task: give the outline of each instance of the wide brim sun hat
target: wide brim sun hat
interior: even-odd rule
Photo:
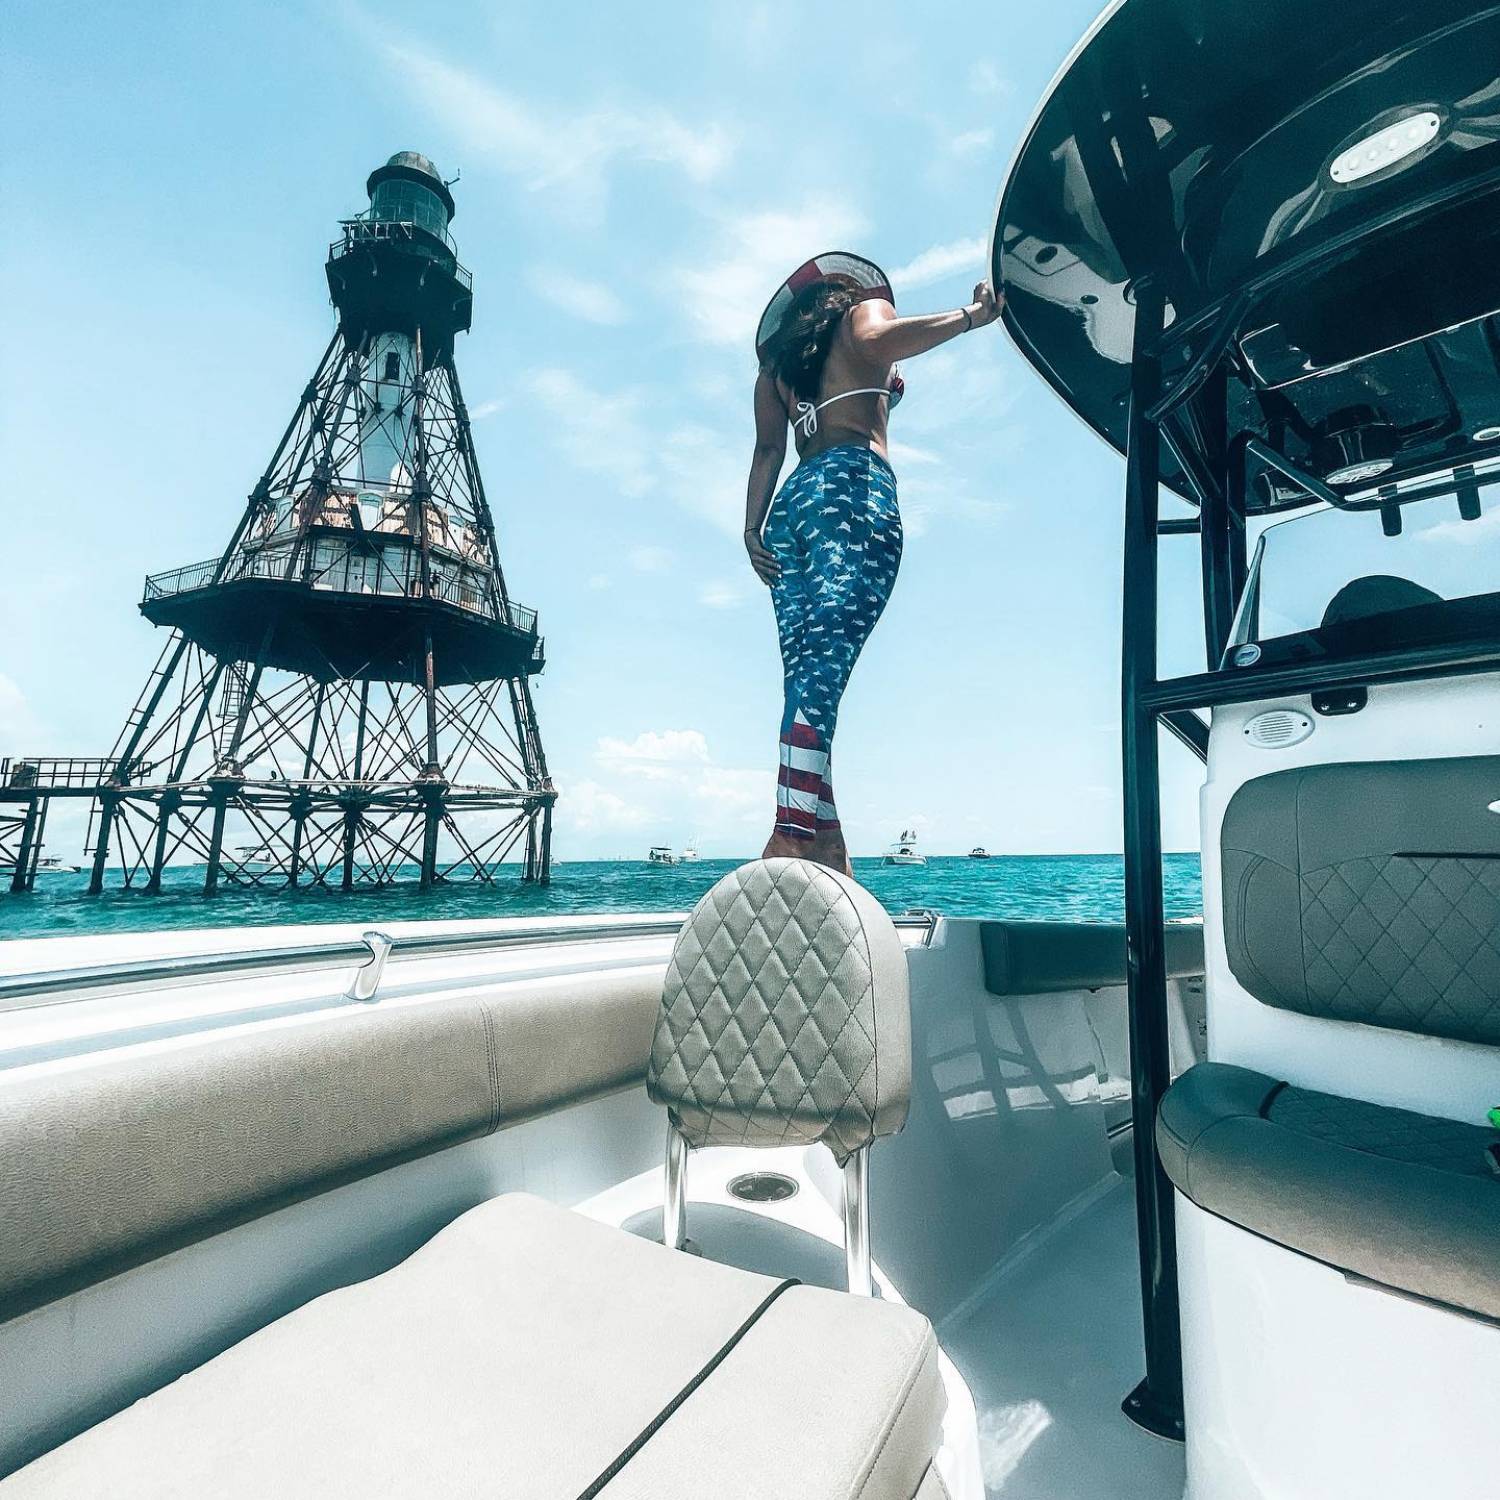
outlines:
[[[823,253],[808,260],[788,276],[769,301],[760,319],[756,335],[756,353],[763,357],[767,348],[781,328],[797,294],[809,285],[822,280],[842,282],[861,294],[860,299],[881,298],[895,302],[889,276],[874,262],[851,252],[837,251]]]

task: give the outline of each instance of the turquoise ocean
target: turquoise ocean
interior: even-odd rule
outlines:
[[[494,885],[450,884],[423,893],[413,882],[356,892],[232,887],[211,898],[202,895],[202,867],[168,869],[160,895],[109,888],[96,897],[86,895],[86,875],[60,872],[40,875],[31,894],[0,894],[0,939],[184,928],[330,922],[485,918],[685,910],[739,860],[706,860],[666,868],[640,861],[594,861],[558,864],[549,887],[526,886],[507,868]],[[894,914],[927,907],[952,916],[1117,921],[1123,917],[1123,865],[1119,855],[1066,856],[931,857],[925,866],[885,866],[879,858],[853,860],[856,877]],[[1164,893],[1168,918],[1197,917],[1202,911],[1200,866],[1196,854],[1174,854],[1165,858]]]

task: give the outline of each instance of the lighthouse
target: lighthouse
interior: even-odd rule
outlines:
[[[205,892],[237,885],[323,885],[345,890],[397,881],[493,881],[508,863],[530,882],[548,880],[554,789],[547,771],[531,690],[546,661],[536,613],[510,598],[454,357],[457,337],[471,327],[474,287],[450,232],[456,206],[450,188],[427,156],[403,150],[368,175],[368,208],[341,222],[324,264],[337,326],[219,556],[148,577],[139,608],[167,636],[161,656],[98,779],[89,850],[92,890],[100,890],[113,863],[127,884],[157,890],[168,863],[202,863]]]

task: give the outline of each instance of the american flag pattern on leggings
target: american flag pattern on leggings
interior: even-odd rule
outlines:
[[[840,701],[858,656],[890,596],[899,567],[903,541],[894,474],[887,462],[867,448],[850,444],[828,448],[799,465],[779,490],[766,521],[764,540],[782,566],[772,593],[784,670],[785,702],[781,729],[776,824],[779,831],[807,838],[839,827],[830,776],[830,754]]]

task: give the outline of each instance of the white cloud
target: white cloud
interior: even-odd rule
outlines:
[[[971,91],[982,96],[997,98],[1007,97],[1014,92],[1014,85],[1001,72],[992,59],[980,59],[972,64],[969,71],[968,80]]]
[[[528,273],[528,280],[532,288],[545,300],[583,321],[605,326],[614,326],[626,322],[630,312],[623,301],[608,285],[564,272],[554,267],[535,266]]]
[[[564,827],[582,831],[632,830],[644,826],[648,819],[648,812],[591,779],[574,782],[565,779],[562,794],[559,800],[559,819]]]
[[[38,753],[41,748],[40,742],[43,738],[41,721],[30,705],[20,685],[6,674],[0,672],[0,753],[11,755],[20,754],[26,755]]]
[[[734,818],[741,822],[771,822],[775,796],[775,772],[771,769],[738,769],[710,766],[700,772],[690,790],[690,795],[717,819]]]
[[[746,595],[744,587],[738,583],[721,579],[707,581],[699,587],[697,598],[701,604],[708,608],[723,610],[737,607],[744,602]]]
[[[601,767],[622,774],[658,780],[680,775],[684,768],[709,764],[709,753],[706,738],[700,731],[671,729],[663,731],[645,731],[629,741],[611,737],[600,738],[594,758]]]
[[[471,422],[481,421],[504,409],[509,403],[509,397],[499,397],[486,400],[469,409],[469,417]]]
[[[892,464],[900,471],[913,466],[939,465],[942,461],[940,455],[928,449],[897,441],[891,441],[888,446]]]
[[[643,495],[652,485],[651,440],[642,419],[644,396],[634,388],[611,392],[592,389],[567,369],[553,367],[532,372],[520,382],[551,419],[554,440],[570,462],[587,471],[606,475],[623,495],[634,498]]]
[[[673,563],[673,554],[667,549],[657,546],[641,545],[633,548],[627,553],[627,561],[633,570],[640,573],[656,574],[668,571]]]
[[[564,780],[560,809],[577,797],[580,801],[579,828],[635,828],[650,826],[654,838],[689,838],[703,828],[769,828],[774,809],[775,765],[769,744],[765,766],[753,769],[715,764],[705,736],[695,729],[645,731],[630,740],[608,736],[598,741],[594,755],[595,775],[577,784]]]
[[[924,479],[903,480],[900,485],[900,504],[904,531],[909,538],[919,537],[929,531],[934,520],[955,519],[981,526],[994,526],[1011,510],[1011,503],[1007,500],[973,495],[961,482]]]
[[[975,236],[928,248],[905,265],[891,272],[892,285],[898,291],[921,288],[961,272],[978,277],[983,275],[986,243],[982,237]]]
[[[642,104],[610,106],[585,110],[563,106],[546,112],[494,83],[390,35],[378,36],[378,48],[417,102],[465,149],[482,154],[519,180],[528,191],[551,195],[562,209],[583,221],[596,221],[603,215],[610,171],[624,161],[663,164],[699,185],[715,177],[731,155],[726,131],[713,123],[685,122],[659,106]]]
[[[658,451],[663,487],[673,500],[686,511],[710,522],[728,536],[738,537],[743,530],[748,455],[731,448],[722,434],[695,423],[676,427],[663,438]],[[743,399],[748,408],[748,391]]]
[[[1015,365],[1004,363],[1001,342],[993,329],[977,332],[923,356],[907,370],[907,393],[897,412],[903,435],[933,450],[940,446],[928,440],[941,433],[949,442],[993,441],[1002,431],[998,424],[1014,405],[1018,395],[1012,375]]]
[[[991,129],[975,129],[959,133],[951,138],[948,143],[949,150],[956,154],[965,155],[985,151],[993,145],[996,133]]]
[[[587,581],[587,588],[592,591],[602,591],[611,588],[611,578],[605,574],[593,574]]]
[[[810,256],[827,250],[848,248],[865,227],[864,216],[849,203],[831,198],[812,198],[797,207],[740,214],[721,218],[713,247],[688,264],[679,266],[673,277],[699,338],[712,344],[751,346],[758,318],[774,290],[787,275]]]
[[[653,431],[647,416],[655,404],[639,387],[610,392],[591,387],[568,369],[556,367],[536,370],[519,382],[549,418],[547,434],[566,460],[584,471],[605,475],[620,493],[633,499],[659,491],[689,513],[712,524],[727,536],[738,537],[743,526],[746,469],[743,456],[728,444],[722,434],[699,424],[683,424],[664,434]],[[637,571],[663,571],[672,557],[661,548],[638,548],[630,561]]]

